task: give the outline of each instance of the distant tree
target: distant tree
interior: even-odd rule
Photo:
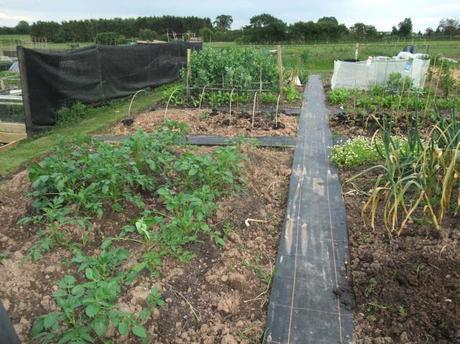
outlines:
[[[139,33],[139,39],[142,40],[148,41],[152,41],[158,38],[158,33],[150,29],[141,29]]]
[[[21,21],[16,25],[15,29],[18,34],[30,34],[30,27],[27,21]]]
[[[116,45],[128,43],[124,35],[120,35],[115,32],[101,32],[96,35],[96,42],[97,44],[106,45]]]
[[[312,21],[304,22],[299,21],[289,26],[289,36],[290,40],[295,41],[300,41],[302,42],[318,40],[319,38],[319,33],[318,29],[317,24]]]
[[[98,33],[112,32],[131,38],[138,37],[141,30],[148,29],[163,35],[169,32],[182,33],[189,31],[196,33],[203,27],[212,28],[212,23],[210,19],[191,16],[187,17],[165,16],[159,17],[151,17],[99,19],[64,21],[60,23],[39,21],[31,24],[31,35],[33,39],[41,39],[45,38],[52,42],[64,39],[69,42],[83,42],[94,41]]]
[[[218,16],[217,16],[214,22],[214,27],[219,30],[228,30],[230,29],[233,22],[233,17],[230,15],[226,15],[222,14]]]
[[[203,28],[199,30],[199,35],[203,40],[205,42],[210,42],[212,39],[213,32],[212,31],[210,28]]]
[[[399,36],[399,31],[396,26],[393,26],[392,28],[391,35],[397,36],[398,34]]]
[[[398,24],[398,33],[400,36],[407,37],[411,35],[413,26],[412,23],[411,18],[405,18],[403,21]]]
[[[248,40],[252,42],[273,42],[282,41],[286,39],[287,35],[287,25],[281,20],[269,14],[262,14],[254,16],[250,19],[250,24],[244,28],[244,33]]]
[[[425,36],[430,37],[434,34],[434,30],[432,28],[428,27],[425,31]]]
[[[326,23],[338,25],[338,20],[334,17],[323,17],[319,19],[318,19],[317,23]]]
[[[363,23],[356,23],[351,27],[350,28],[350,33],[353,38],[358,41],[360,41],[368,39],[373,39],[377,37],[378,36],[378,32],[374,25],[367,25]]]
[[[451,18],[445,18],[440,21],[437,31],[441,33],[442,34],[452,36],[458,34],[460,34],[460,25],[458,21],[458,20]]]

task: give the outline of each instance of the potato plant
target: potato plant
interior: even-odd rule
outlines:
[[[169,120],[162,128],[151,134],[139,132],[125,142],[115,146],[89,139],[71,144],[63,144],[41,163],[30,167],[29,173],[32,184],[30,195],[33,200],[34,214],[21,220],[22,223],[33,223],[41,228],[39,239],[31,249],[32,259],[38,259],[58,245],[71,250],[73,255],[72,261],[77,267],[77,274],[64,276],[59,283],[59,288],[53,295],[58,309],[39,317],[33,326],[32,335],[37,343],[89,343],[106,340],[109,327],[115,328],[119,336],[135,336],[148,343],[148,336],[144,325],[149,319],[153,309],[163,304],[160,292],[156,289],[152,289],[145,308],[137,315],[121,310],[117,303],[130,286],[142,274],[154,279],[159,277],[164,255],[170,255],[186,261],[193,258],[192,253],[183,248],[186,244],[198,240],[199,236],[208,236],[218,245],[224,245],[224,235],[208,226],[208,219],[213,215],[220,197],[238,190],[242,182],[240,175],[242,157],[239,146],[220,148],[209,154],[199,154],[184,145],[185,126]],[[99,254],[85,254],[85,233],[92,232],[94,220],[109,212],[121,212],[129,203],[138,209],[131,222],[121,228],[117,234],[101,238]],[[137,260],[126,265],[131,252],[122,245],[126,242],[136,246]],[[75,238],[74,232],[66,230],[69,224],[81,226],[83,235]],[[155,197],[157,206],[153,209],[145,205],[145,198]]]

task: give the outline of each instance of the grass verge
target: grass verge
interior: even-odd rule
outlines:
[[[26,165],[29,161],[37,158],[45,154],[64,137],[67,141],[83,135],[87,135],[99,131],[114,122],[122,118],[127,116],[129,105],[132,97],[123,99],[112,101],[110,104],[96,108],[91,117],[84,119],[80,122],[66,125],[55,129],[38,137],[30,138],[20,142],[18,145],[6,151],[0,152],[0,178],[3,178],[9,174]],[[153,103],[160,101],[161,97],[161,93],[158,88],[154,90],[139,94],[136,98],[132,106],[131,112],[138,112],[145,109]]]

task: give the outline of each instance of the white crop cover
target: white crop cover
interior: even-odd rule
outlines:
[[[340,88],[368,90],[375,85],[385,85],[391,73],[400,73],[402,77],[410,77],[413,81],[413,86],[417,88],[423,88],[428,70],[430,62],[427,54],[414,54],[403,52],[394,57],[386,57],[380,56],[375,58],[371,57],[366,61],[352,62],[338,61],[334,61],[334,71],[331,82],[331,89]]]

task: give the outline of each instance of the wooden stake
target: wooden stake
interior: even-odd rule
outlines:
[[[278,45],[277,48],[277,60],[278,64],[279,80],[279,90],[280,94],[283,94],[283,83],[284,75],[282,59],[282,52],[281,45]]]
[[[257,96],[257,92],[255,92],[253,102],[252,121],[251,119],[251,128],[254,128],[254,122],[255,114],[256,104]]]
[[[187,49],[187,70],[186,87],[187,97],[190,96],[190,91],[189,86],[190,86],[191,68],[191,48]]]

